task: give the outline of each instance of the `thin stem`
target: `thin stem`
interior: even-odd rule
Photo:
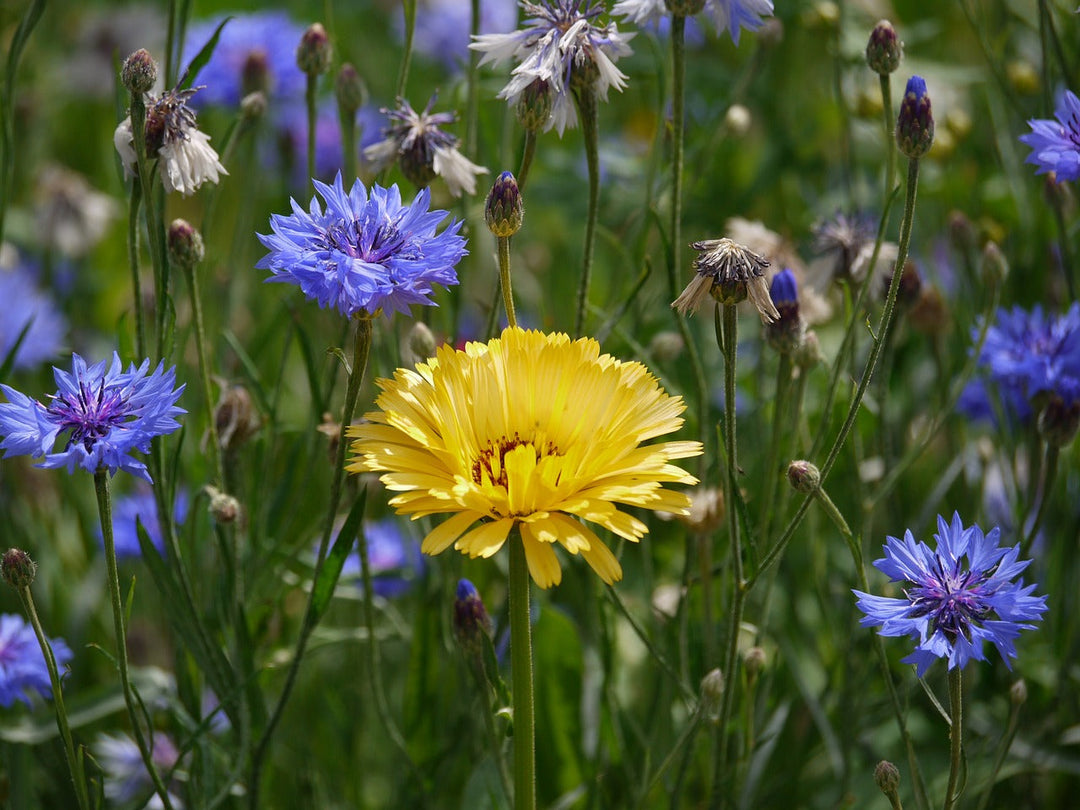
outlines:
[[[218,486],[226,487],[222,457],[214,410],[214,400],[211,393],[209,362],[206,346],[203,316],[197,269],[195,265],[186,266],[190,300],[193,313],[196,345],[199,362],[200,374],[209,433],[210,455]]]
[[[148,744],[141,725],[136,705],[136,699],[130,680],[127,655],[124,611],[121,594],[114,539],[108,471],[103,468],[95,472],[95,486],[99,510],[107,570],[108,587],[110,594],[117,648],[117,661],[123,693],[134,737],[146,768],[165,809],[173,810],[169,794],[158,773],[153,760],[152,749]]]
[[[895,180],[896,156],[897,149],[894,137],[894,130],[896,119],[892,109],[891,74],[886,73],[879,76],[883,108],[883,118],[886,147],[886,169],[884,191],[887,203],[893,189]]]
[[[1048,195],[1051,199],[1051,207],[1057,224],[1059,240],[1060,261],[1070,301],[1076,301],[1076,283],[1073,276],[1074,272],[1072,253],[1069,240],[1069,231],[1064,208],[1065,203],[1062,194],[1055,191]]]
[[[497,237],[498,257],[500,272],[500,285],[503,301],[509,327],[516,327],[517,323],[513,297],[511,280],[510,237]]]
[[[141,358],[146,357],[145,344],[145,328],[138,255],[138,233],[139,211],[142,196],[140,179],[136,176],[133,180],[129,210],[128,233],[128,256],[132,276],[133,298],[136,326],[136,355]]]
[[[1022,554],[1027,554],[1042,524],[1045,515],[1050,493],[1053,488],[1056,479],[1059,454],[1059,446],[1053,442],[1044,442],[1045,448],[1041,456],[1041,474],[1039,478],[1038,501],[1038,506],[1031,524],[1024,536],[1021,547]]]
[[[599,202],[598,106],[595,85],[590,85],[579,90],[575,95],[580,115],[589,177],[588,205],[581,277],[578,292],[574,332],[574,336],[580,337],[583,333],[588,305]]]
[[[315,178],[316,130],[317,124],[316,98],[318,75],[310,73],[306,75],[305,96],[307,128],[307,147],[306,162],[308,178]]]
[[[951,724],[950,729],[950,768],[943,810],[951,810],[958,796],[956,789],[962,764],[962,669],[958,666],[950,670],[948,674]]]
[[[511,650],[512,702],[514,728],[513,738],[514,756],[514,810],[536,810],[535,751],[535,725],[529,594],[530,582],[523,541],[516,530],[510,538],[509,603]]]
[[[479,86],[478,69],[480,56],[479,52],[470,49],[466,80],[467,86],[467,103],[465,149],[469,157],[475,157],[478,144],[478,136]],[[473,41],[480,34],[480,23],[481,19],[480,0],[470,0],[470,37]]]
[[[767,456],[765,490],[759,523],[758,537],[764,542],[769,536],[777,494],[782,476],[782,472],[779,467],[782,428],[784,424],[785,406],[790,396],[793,364],[789,353],[785,352],[780,354],[777,373],[772,426]],[[751,548],[751,561],[757,556]]]
[[[343,166],[346,185],[351,184],[358,176],[357,141],[356,112],[349,110],[339,109],[339,117],[342,136],[343,154]]]
[[[1020,703],[1013,701],[1006,732],[1002,737],[996,753],[993,766],[985,788],[978,804],[977,810],[986,810],[989,804],[990,795],[999,775],[1002,766],[1018,730]]]
[[[91,807],[87,790],[87,784],[82,757],[76,754],[63,697],[62,684],[52,647],[44,632],[35,607],[31,590],[28,586],[17,589],[22,604],[37,638],[49,673],[54,709],[58,728],[65,746],[65,754],[75,791],[81,810],[87,810]]]
[[[735,390],[737,343],[737,310],[735,304],[723,304],[722,349],[725,361],[725,395],[724,434],[726,470],[724,484],[730,540],[733,577],[733,591],[728,623],[726,652],[722,670],[727,686],[724,690],[717,726],[719,738],[714,761],[712,794],[709,807],[716,809],[724,803],[724,787],[727,781],[723,776],[727,758],[728,740],[727,725],[733,711],[739,631],[747,590],[744,583],[742,555],[735,496],[737,484],[737,456]]]
[[[355,316],[356,330],[352,367],[349,374],[338,439],[330,496],[321,540],[314,566],[313,582],[318,580],[326,559],[343,488],[347,442],[346,431],[352,420],[366,367],[371,344],[373,328],[371,317],[367,312]],[[249,806],[254,810],[259,808],[259,785],[261,772],[271,739],[293,689],[308,641],[315,626],[314,615],[316,590],[312,587],[309,597],[295,652],[289,666],[282,692],[255,751],[249,785]]]
[[[535,153],[537,138],[536,131],[530,129],[525,131],[525,138],[521,163],[516,177],[519,189],[519,192],[524,192],[529,173]]]
[[[404,20],[404,47],[396,86],[395,97],[404,98],[411,61],[414,37],[416,14],[416,0],[404,0],[403,4]]]
[[[671,26],[671,35],[673,67],[672,124],[673,128],[672,161],[672,197],[670,250],[669,263],[672,274],[677,280],[680,276],[680,249],[682,244],[681,227],[681,204],[684,162],[685,96],[685,33],[686,17],[677,13],[672,15]]]

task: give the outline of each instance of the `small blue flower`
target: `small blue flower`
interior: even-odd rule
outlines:
[[[99,735],[93,747],[95,756],[105,775],[104,793],[111,806],[125,804],[146,796],[153,790],[153,783],[135,741],[125,734],[112,735],[103,733]],[[176,746],[166,734],[155,731],[153,735],[153,763],[162,777],[176,765],[180,755]],[[153,794],[143,806],[149,810],[160,810],[164,805],[159,795]],[[182,804],[171,788],[168,794],[173,807],[180,808]]]
[[[271,215],[272,235],[257,235],[270,252],[255,265],[274,273],[267,281],[296,284],[323,308],[334,308],[349,317],[361,312],[373,314],[382,308],[388,315],[396,311],[407,313],[412,304],[433,305],[429,298],[435,284],[447,286],[459,283],[454,267],[466,253],[464,238],[458,234],[463,222],[455,220],[438,235],[435,228],[449,215],[443,210],[429,211],[430,193],[426,188],[420,191],[411,205],[403,205],[398,186],[384,188],[376,184],[368,191],[359,179],[346,194],[339,173],[332,186],[313,179],[313,184],[325,203],[325,210],[314,197],[307,212],[292,200],[292,216]]]
[[[13,367],[17,369],[32,368],[56,356],[67,331],[67,323],[52,299],[39,289],[29,269],[23,265],[9,270],[0,268],[0,301],[5,302],[0,314],[0,365],[6,360],[25,330],[25,334],[15,354]]]
[[[1059,96],[1055,112],[1056,120],[1046,119],[1032,119],[1027,121],[1033,132],[1018,137],[1020,141],[1032,149],[1025,161],[1038,167],[1036,174],[1054,173],[1058,182],[1080,180],[1080,100],[1072,91],[1066,90]]]
[[[1045,314],[1038,304],[1030,312],[1016,306],[1011,310],[999,309],[994,324],[987,331],[986,339],[979,357],[979,364],[1007,397],[1030,402],[1043,393],[1059,396],[1067,406],[1080,399],[1080,303],[1074,303],[1064,315]]]
[[[266,10],[253,13],[237,15],[225,25],[210,59],[193,79],[197,85],[205,85],[204,91],[197,97],[199,105],[217,105],[236,108],[245,94],[260,85],[265,88],[272,105],[305,98],[306,78],[297,65],[296,50],[304,31],[285,11]],[[192,25],[189,29],[181,62],[185,67],[207,43],[226,15]]]
[[[0,618],[0,706],[10,708],[17,699],[31,707],[30,692],[36,692],[43,697],[51,697],[51,682],[45,660],[33,628],[18,615],[4,613]],[[64,640],[57,638],[50,641],[56,664],[61,673],[74,656]]]
[[[400,596],[409,590],[423,570],[423,563],[419,545],[416,540],[403,531],[398,519],[388,518],[383,520],[365,523],[363,531],[367,545],[375,595],[385,598],[392,598]],[[362,588],[362,567],[358,551],[353,551],[346,559],[340,575],[342,581],[352,581]]]
[[[995,527],[986,536],[978,525],[965,528],[955,512],[950,525],[939,515],[936,551],[906,532],[903,541],[889,535],[883,549],[886,557],[873,563],[894,582],[913,583],[904,592],[904,598],[881,597],[855,590],[858,608],[866,614],[860,623],[863,627],[879,626],[881,635],[890,637],[909,636],[918,640],[915,651],[902,662],[915,664],[920,679],[936,658],[948,659],[948,668],[963,667],[971,660],[985,660],[983,642],[993,643],[1009,669],[1016,652],[1013,642],[1022,629],[1035,629],[1031,622],[1039,621],[1047,608],[1045,596],[1032,596],[1035,586],[1013,581],[1031,562],[1018,560],[1021,547],[999,548],[1000,530]]]
[[[138,485],[133,493],[116,497],[113,503],[113,525],[115,550],[118,560],[123,559],[139,558],[142,554],[137,532],[137,520],[141,523],[151,541],[160,554],[164,556],[164,537],[158,517],[155,497],[152,489],[145,485]],[[187,513],[188,498],[185,490],[181,489],[177,491],[174,503],[174,522],[178,525],[183,523]],[[99,528],[97,533],[99,545],[103,542]]]
[[[770,284],[770,296],[776,307],[797,305],[798,297],[797,281],[792,269],[784,268],[774,276]]]
[[[5,457],[16,455],[44,456],[41,467],[52,468],[65,467],[71,474],[77,466],[90,472],[106,469],[113,475],[119,468],[151,482],[145,465],[130,454],[134,451],[148,453],[151,438],[173,432],[181,426],[174,418],[186,411],[174,405],[185,387],[175,388],[175,367],[165,371],[162,362],[148,377],[149,361],[145,360],[137,369],[132,363],[125,372],[116,353],[107,369],[105,360],[89,368],[79,355],[73,354],[73,369],[70,374],[54,367],[54,377],[58,390],[47,406],[3,384],[0,388],[9,401],[0,405],[0,445]],[[51,452],[62,433],[68,434],[60,452]]]

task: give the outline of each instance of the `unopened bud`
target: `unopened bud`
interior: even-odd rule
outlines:
[[[516,179],[510,171],[504,171],[496,179],[488,195],[485,208],[485,220],[490,231],[497,237],[510,237],[519,230],[523,221],[523,203]]]
[[[755,646],[746,651],[744,658],[744,667],[747,671],[748,677],[753,681],[764,667],[766,662],[766,654],[764,649],[759,646]]]
[[[871,33],[866,50],[866,57],[869,67],[876,73],[882,76],[886,76],[896,71],[902,58],[903,52],[903,46],[891,22],[887,20],[881,20],[876,25]]]
[[[170,224],[167,235],[167,244],[170,263],[174,266],[185,269],[193,268],[203,259],[205,252],[204,244],[201,235],[190,223],[182,219],[176,219]]]
[[[720,669],[716,668],[707,673],[702,680],[700,685],[701,701],[701,709],[708,720],[716,724],[719,720],[725,685],[725,679]]]
[[[883,759],[875,768],[874,773],[874,780],[878,787],[888,796],[895,794],[898,789],[900,781],[900,773],[897,767],[892,763]]]
[[[241,99],[240,106],[240,110],[243,117],[246,121],[255,121],[264,117],[267,111],[268,103],[265,93],[257,91],[246,95]]]
[[[436,339],[429,327],[421,321],[416,321],[408,333],[407,344],[407,349],[413,364],[426,360],[435,356],[436,352]]]
[[[672,362],[681,356],[685,348],[685,342],[681,335],[674,331],[667,330],[656,333],[649,343],[649,353],[657,362]]]
[[[214,415],[219,445],[224,450],[235,450],[248,441],[261,428],[262,420],[247,389],[239,385],[233,385],[224,389],[214,411]]]
[[[309,76],[318,76],[328,71],[332,57],[332,48],[326,31],[321,23],[316,22],[310,25],[303,34],[296,54],[297,64],[301,71]]]
[[[537,78],[524,88],[520,96],[516,109],[516,115],[519,122],[524,129],[531,132],[537,131],[544,127],[550,118],[554,100],[551,87],[546,80]]]
[[[29,587],[35,579],[37,567],[26,552],[19,549],[13,548],[6,551],[0,559],[0,572],[6,582],[14,588],[21,589]]]
[[[820,472],[816,466],[805,460],[795,460],[790,463],[787,472],[787,476],[790,484],[796,491],[806,494],[814,493],[819,490],[821,478]]]
[[[269,78],[269,61],[267,53],[261,49],[249,51],[241,68],[241,92],[244,96],[256,92],[268,93],[271,89]]]
[[[335,93],[339,109],[348,115],[352,115],[366,103],[367,91],[365,84],[354,65],[346,63],[339,70],[335,84]]]
[[[908,80],[897,121],[896,134],[897,144],[902,153],[912,159],[922,158],[929,151],[934,139],[934,122],[930,100],[924,80],[918,76],[913,76]]]
[[[1009,267],[1007,260],[995,242],[989,240],[984,247],[981,258],[980,267],[980,272],[983,283],[990,288],[1003,282],[1007,276]]]
[[[481,598],[473,583],[466,579],[461,579],[458,583],[454,605],[453,624],[454,635],[458,642],[467,653],[476,654],[481,650],[484,637],[490,637],[492,633],[492,622]]]
[[[1019,679],[1010,686],[1009,693],[1010,702],[1015,706],[1019,707],[1027,701],[1028,695],[1028,691],[1025,679]]]
[[[797,366],[804,371],[808,371],[821,363],[824,357],[820,347],[820,341],[815,331],[809,330],[803,336],[803,340],[793,354],[793,358]]]
[[[142,95],[150,91],[156,81],[158,68],[156,64],[146,49],[139,49],[128,56],[121,69],[121,80],[126,89],[133,94]]]
[[[209,511],[214,520],[220,524],[229,524],[235,522],[239,516],[241,510],[240,505],[236,498],[211,486],[206,486],[206,493],[210,496]]]

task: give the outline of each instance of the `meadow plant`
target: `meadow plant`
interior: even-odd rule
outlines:
[[[1080,176],[1077,17],[1063,2],[854,4],[757,0],[370,0],[324,7],[322,20],[296,5],[237,11],[220,2],[61,8],[25,0],[0,22],[8,48],[0,99],[0,518],[5,533],[0,600],[0,804],[18,808],[600,808],[1071,807],[1077,783],[1080,532],[1080,312],[1075,187]]]

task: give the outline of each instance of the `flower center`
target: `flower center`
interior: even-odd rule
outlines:
[[[932,619],[931,633],[936,629],[940,629],[952,640],[962,634],[970,640],[970,625],[987,617],[993,611],[984,602],[978,587],[992,575],[993,570],[976,574],[970,571],[962,571],[957,568],[946,570],[940,557],[936,557],[933,575],[928,584],[914,588],[907,594],[915,610],[913,616],[931,615]]]
[[[370,218],[366,213],[363,217],[352,222],[333,224],[326,233],[327,247],[351,257],[365,262],[387,266],[390,259],[409,261],[423,259],[422,253],[415,244],[410,244],[406,233],[400,230],[395,222],[389,220],[376,226],[370,222]]]
[[[131,414],[119,388],[106,390],[103,380],[95,394],[89,387],[81,383],[78,395],[64,394],[56,396],[47,412],[59,421],[61,431],[70,430],[67,448],[76,443],[82,443],[87,452],[91,451],[97,441],[108,436],[111,430],[123,424]]]
[[[537,461],[546,456],[558,455],[558,448],[551,441],[539,443],[524,439],[516,432],[512,438],[502,437],[495,442],[489,441],[487,447],[481,450],[479,456],[473,461],[471,469],[473,482],[482,487],[488,483],[506,489],[508,485],[505,458],[508,453],[518,447],[528,447],[534,452]]]

